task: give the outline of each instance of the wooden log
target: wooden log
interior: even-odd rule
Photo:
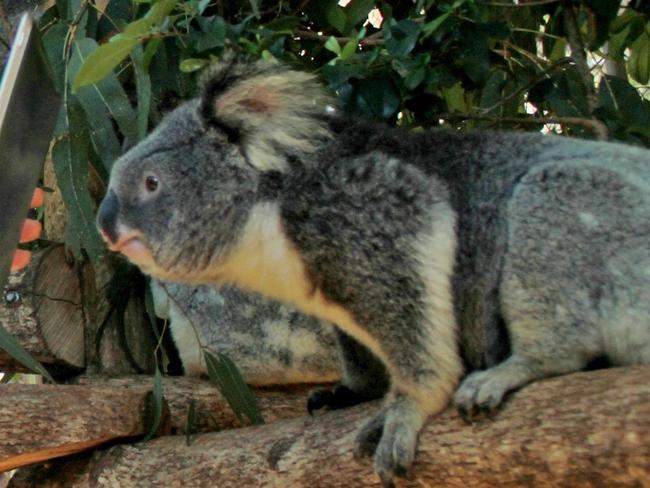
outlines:
[[[85,366],[84,332],[84,318],[82,310],[80,281],[75,266],[67,263],[63,246],[54,246],[34,254],[30,265],[24,270],[18,273],[11,274],[0,302],[0,321],[7,331],[16,337],[23,347],[38,360],[56,372],[78,371]],[[0,369],[25,370],[5,353],[0,350]]]
[[[56,376],[67,377],[78,373],[87,366],[94,373],[107,373],[121,375],[153,371],[155,339],[145,312],[144,299],[124,282],[126,306],[123,314],[114,313],[105,296],[107,286],[115,269],[110,259],[100,260],[94,267],[87,263],[69,263],[63,245],[56,245],[34,254],[30,265],[21,272],[11,274],[0,301],[0,322],[18,341],[22,346]],[[24,367],[0,349],[0,370],[26,371]]]
[[[108,380],[96,377],[80,379],[80,385],[32,385],[12,384],[0,385],[0,472],[89,449],[111,441],[142,436],[147,432],[150,414],[147,408],[146,398],[152,387],[152,377],[132,377]],[[196,419],[192,426],[192,433],[212,431],[242,426],[215,386],[204,380],[193,378],[164,378],[163,384],[165,417],[162,432],[182,434],[186,431],[188,408],[193,399],[196,403]],[[257,392],[263,414],[268,421],[305,414],[308,387],[304,386],[287,390],[267,389]]]
[[[488,487],[492,486],[579,487],[648,487],[650,477],[650,366],[572,374],[534,383],[514,395],[495,419],[466,425],[451,408],[433,420],[422,435],[412,481],[403,486]],[[315,418],[302,417],[260,426],[200,435],[188,446],[184,437],[166,436],[143,444],[117,446],[19,474],[11,483],[12,487],[150,486],[189,487],[211,486],[228,487],[256,486],[275,487],[362,487],[379,485],[368,462],[358,463],[352,456],[353,441],[358,427],[379,405],[374,403],[329,413]]]
[[[126,390],[117,396],[112,388],[88,388],[63,385],[36,385],[6,384],[0,386],[2,401],[0,405],[0,472],[89,449],[113,439],[129,437],[142,433],[142,416],[144,395]],[[131,411],[139,412],[135,416]]]

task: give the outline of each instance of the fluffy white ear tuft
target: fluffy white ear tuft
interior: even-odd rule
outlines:
[[[326,108],[333,103],[322,87],[311,74],[292,70],[276,62],[262,60],[251,62],[244,62],[228,55],[224,60],[210,67],[203,78],[202,113],[214,125],[224,130],[231,139],[239,139],[251,164],[263,171],[270,170],[284,171],[288,168],[287,155],[307,155],[316,151],[324,139],[331,137],[325,121]]]

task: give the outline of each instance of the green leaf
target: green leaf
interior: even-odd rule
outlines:
[[[171,12],[175,7],[179,0],[157,0],[155,4],[152,7],[147,13],[144,18],[148,20],[151,24],[149,25],[155,25],[157,26],[162,24],[164,20]]]
[[[507,74],[503,71],[499,70],[495,70],[488,78],[482,91],[480,104],[481,108],[486,109],[494,106],[500,103],[503,98],[503,89],[507,80]]]
[[[631,77],[640,84],[645,85],[650,81],[650,36],[646,31],[635,40],[630,47],[630,55],[627,64],[628,70]],[[646,26],[646,30],[650,29],[650,22]]]
[[[552,61],[557,61],[567,56],[567,42],[563,39],[557,39],[553,41],[553,46],[549,55],[549,59]]]
[[[460,81],[450,88],[444,89],[442,92],[443,98],[445,99],[447,106],[447,110],[451,113],[457,112],[464,113],[467,108],[467,104],[465,100],[465,92]]]
[[[267,29],[277,32],[291,33],[295,29],[300,25],[300,18],[293,16],[284,16],[286,17],[281,17],[264,26]]]
[[[147,284],[145,287],[145,310],[151,326],[152,332],[153,332],[157,342],[160,343],[161,341],[161,336],[157,326],[157,318],[155,310],[155,306],[150,284],[149,280],[147,280]]]
[[[334,53],[338,56],[342,55],[341,54],[341,48],[339,44],[337,39],[333,36],[330,36],[326,42],[324,46],[326,49]]]
[[[375,7],[377,2],[374,0],[353,0],[345,6],[344,11],[347,17],[348,26],[348,30],[358,24],[366,21],[368,17],[369,12]]]
[[[66,23],[61,22],[50,27],[43,35],[43,44],[48,60],[53,72],[54,82],[58,91],[62,93],[65,79],[66,61],[65,57],[66,41],[68,35],[69,27]]]
[[[311,20],[318,26],[324,29],[332,27],[342,34],[345,31],[347,19],[344,11],[338,4],[337,0],[320,0],[317,2],[309,2],[306,8],[306,11]]]
[[[215,16],[207,19],[197,20],[203,32],[195,34],[195,48],[199,53],[210,49],[223,47],[225,43],[227,28],[223,17]]]
[[[423,39],[429,36],[435,32],[447,19],[451,14],[451,12],[447,12],[437,17],[431,21],[425,24],[422,28],[423,34]]]
[[[646,126],[650,125],[650,112],[637,91],[628,81],[614,76],[606,76],[600,81],[598,92],[599,103],[600,109],[606,111],[610,118],[616,119],[623,122],[627,127],[642,126]]]
[[[216,356],[206,350],[205,349],[204,354],[209,378],[217,387],[237,416],[241,421],[245,415],[254,425],[265,423],[256,399],[244,381],[242,376],[234,364],[225,354],[217,353]]]
[[[400,99],[391,81],[387,78],[378,78],[380,79],[363,80],[360,84],[357,99],[357,104],[362,111],[372,116],[387,119],[394,115],[400,105]]]
[[[122,33],[112,37],[109,41],[98,48],[90,55],[77,74],[72,85],[73,91],[81,86],[97,82],[107,75],[128,56],[133,48],[144,40],[140,38],[148,33],[152,27],[161,25],[163,21],[176,5],[178,0],[158,0],[142,18],[128,24]]]
[[[138,140],[138,124],[137,115],[130,104],[127,94],[114,74],[110,73],[99,81],[84,89],[93,92],[94,101],[89,101],[100,106],[104,106],[116,123],[124,138],[127,146],[133,144]],[[75,51],[79,56],[82,62],[81,67],[75,72],[76,65],[72,62],[69,70],[69,79],[73,79],[97,51],[97,45],[93,39],[79,39],[75,44]],[[103,154],[99,154],[110,172],[113,160]]]
[[[148,42],[145,48],[143,56],[143,65],[144,69],[148,72],[152,60],[159,48],[162,41],[162,39],[157,38],[152,40]]]
[[[131,57],[132,57],[136,81],[137,105],[137,116],[138,140],[142,140],[146,136],[148,129],[148,125],[152,94],[151,81],[149,74],[144,65],[144,56],[142,46],[138,45],[133,51]]]
[[[84,86],[77,89],[76,96],[85,113],[91,139],[94,147],[101,160],[106,171],[110,171],[112,164],[121,154],[121,147],[113,126],[110,114],[99,93],[93,86]],[[68,67],[69,79],[72,79],[87,55],[94,50],[94,41],[81,39],[73,44],[70,61]]]
[[[337,4],[332,4],[328,9],[326,13],[326,17],[330,25],[340,32],[343,33],[345,30],[347,19],[345,14],[342,8]]]
[[[124,37],[113,42],[109,42],[99,47],[89,55],[77,73],[72,84],[73,92],[82,86],[95,83],[103,79],[130,54],[131,50],[141,42],[136,38]]]
[[[68,219],[66,231],[66,242],[80,259],[80,248],[85,249],[92,261],[96,262],[104,252],[104,245],[96,229],[93,202],[88,189],[88,164],[90,139],[85,129],[87,125],[82,108],[74,96],[68,95],[63,104],[55,132],[55,141],[52,152],[55,173],[68,214]]]
[[[347,42],[341,51],[340,56],[341,59],[346,60],[350,59],[355,53],[359,44],[357,40],[356,39]]]
[[[209,64],[209,60],[201,58],[189,58],[184,60],[180,64],[179,69],[184,73],[190,73],[198,70]]]
[[[5,330],[4,326],[0,322],[0,349],[2,349],[14,359],[33,372],[44,376],[49,382],[56,383],[47,370],[26,351],[17,341],[14,337]]]
[[[189,404],[185,428],[186,440],[187,447],[191,442],[191,434],[195,431],[196,427],[197,414],[196,411],[197,402],[195,399],[191,399]]]
[[[152,391],[150,396],[148,396],[149,402],[149,411],[151,414],[149,426],[148,430],[143,442],[150,440],[158,431],[162,420],[163,406],[163,393],[162,376],[158,367],[156,367],[153,382]]]
[[[253,14],[258,20],[260,17],[260,11],[259,9],[261,0],[249,0]]]
[[[212,0],[200,0],[198,4],[197,10],[200,16],[204,11],[209,5]]]
[[[405,56],[413,50],[417,41],[420,31],[420,26],[414,21],[407,19],[396,21],[391,18],[388,22],[384,22],[383,30],[384,36],[384,44],[392,56],[397,57]]]

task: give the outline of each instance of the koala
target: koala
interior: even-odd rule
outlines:
[[[203,355],[203,349],[227,354],[240,369],[245,380],[249,385],[262,386],[279,384],[332,382],[340,379],[334,333],[331,325],[299,313],[295,309],[231,287],[191,286],[151,280],[150,286],[157,316],[168,320],[168,326],[177,349],[186,375],[199,376],[208,374]]]
[[[307,314],[336,324],[343,353],[343,380],[334,389],[317,391],[308,399],[308,408],[338,408],[383,396],[383,405],[358,431],[355,453],[374,456],[374,468],[384,486],[394,486],[395,478],[406,476],[415,456],[418,436],[427,419],[453,402],[468,415],[497,408],[509,392],[537,379],[578,370],[595,358],[606,355],[613,364],[650,363],[650,152],[624,145],[540,135],[438,129],[415,133],[347,116],[338,111],[314,77],[268,61],[242,61],[231,57],[207,69],[200,94],[173,111],[149,136],[114,163],[107,194],[98,211],[97,225],[109,248],[122,254],[154,278],[192,284],[230,284],[290,304]]]

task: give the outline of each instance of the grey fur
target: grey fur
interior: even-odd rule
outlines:
[[[253,385],[262,385],[336,381],[340,378],[335,338],[331,325],[301,314],[292,308],[231,287],[191,286],[173,283],[163,283],[152,280],[151,286],[157,316],[167,320],[170,332],[178,348],[185,374],[194,376],[207,374],[202,350],[227,354],[237,365],[247,383]]]
[[[461,354],[470,368],[491,367],[468,376],[456,393],[455,402],[464,411],[497,407],[506,392],[538,378],[579,369],[596,356],[607,355],[613,363],[650,362],[649,152],[631,147],[530,134],[468,133],[440,130],[414,134],[336,115],[325,116],[325,98],[295,96],[291,93],[315,93],[316,83],[272,64],[254,63],[251,78],[226,73],[247,73],[248,68],[230,62],[230,67],[215,69],[201,96],[176,110],[143,142],[115,163],[108,195],[100,209],[97,221],[108,243],[155,277],[191,283],[232,283],[293,304],[302,311],[336,323],[349,337],[364,344],[382,362],[392,381],[382,410],[360,430],[358,453],[374,452],[375,469],[386,487],[407,470],[414,458],[417,436],[427,417],[446,407],[462,375]],[[311,400],[311,406],[341,406],[378,395],[379,384],[363,380],[354,347],[347,347],[342,388]],[[305,126],[318,128],[316,138],[291,147],[302,118]],[[509,353],[499,329],[505,324],[512,340],[509,360],[494,366]],[[145,190],[146,176],[156,176],[159,188]],[[291,121],[285,145],[280,130],[286,120]],[[268,156],[259,151],[259,140],[267,141]],[[275,81],[267,87],[263,82],[266,69]]]

